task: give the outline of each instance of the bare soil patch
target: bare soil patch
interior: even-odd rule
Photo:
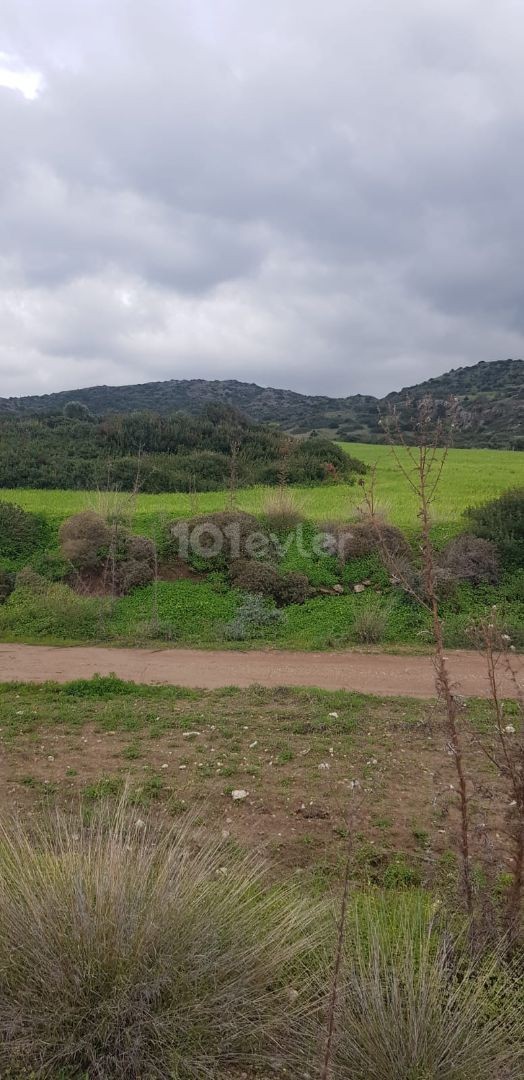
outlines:
[[[233,842],[255,850],[276,866],[324,883],[337,878],[346,853],[349,814],[354,837],[356,875],[364,881],[395,884],[429,882],[448,870],[458,824],[454,793],[455,773],[437,702],[302,690],[257,688],[208,692],[129,687],[127,693],[75,694],[74,687],[0,687],[0,809],[40,819],[43,804],[90,809],[99,799],[116,797],[126,781],[138,806],[171,819],[192,812],[199,826],[220,832]],[[492,863],[495,876],[503,868],[507,802],[498,777],[472,738],[467,739],[467,764],[476,785],[471,787],[474,854]],[[488,722],[488,703],[464,703],[464,721],[480,730]],[[248,793],[240,799],[232,796],[238,791]]]

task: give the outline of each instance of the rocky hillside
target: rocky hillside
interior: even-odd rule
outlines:
[[[101,386],[36,396],[0,399],[0,414],[37,414],[61,412],[65,405],[73,400],[84,404],[96,415],[147,410],[162,413],[177,411],[198,414],[206,404],[227,404],[235,407],[254,420],[273,423],[293,433],[307,433],[313,430],[332,438],[356,442],[383,442],[378,416],[392,405],[428,394],[443,402],[452,395],[459,399],[459,417],[455,445],[475,447],[524,448],[524,361],[509,359],[460,368],[383,398],[361,395],[338,398],[305,395],[293,391],[259,386],[234,380],[171,380],[118,387]],[[409,411],[404,425],[409,434]]]

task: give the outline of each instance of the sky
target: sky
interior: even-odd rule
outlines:
[[[524,355],[522,248],[524,217],[524,17],[520,0],[183,0],[1,0],[0,25],[0,396],[174,378],[230,378],[321,394],[386,393],[461,365]]]

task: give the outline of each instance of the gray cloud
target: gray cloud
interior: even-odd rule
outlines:
[[[111,0],[5,0],[1,19],[0,108],[3,165],[0,177],[0,394],[33,392],[105,382],[119,383],[171,377],[234,377],[324,393],[386,392],[458,365],[523,353],[524,321],[520,282],[522,127],[524,25],[515,0],[354,0],[268,0],[261,6],[238,0]],[[41,93],[24,96],[24,71],[41,74]],[[2,86],[1,65],[19,73],[19,87]]]

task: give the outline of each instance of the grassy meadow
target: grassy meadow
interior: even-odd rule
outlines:
[[[459,523],[465,508],[487,501],[524,482],[524,461],[521,454],[509,450],[450,450],[434,505],[434,523]],[[412,529],[416,524],[415,498],[398,470],[389,446],[342,443],[344,450],[368,464],[376,466],[376,494],[381,506],[391,523],[405,529]],[[85,508],[99,509],[106,507],[111,496],[102,492],[19,489],[0,489],[0,499],[12,501],[30,511],[43,513],[56,523]],[[196,500],[199,513],[222,509],[227,504],[228,492],[200,493],[192,499],[186,494],[139,494],[135,496],[123,494],[119,498],[132,504],[136,530],[150,531],[151,523],[159,513],[178,518],[189,516],[194,510]],[[333,485],[292,488],[305,517],[314,520],[342,520],[349,517],[363,498],[359,486]],[[238,491],[237,502],[240,509],[255,513],[262,512],[270,488],[254,487]],[[400,448],[398,453],[405,458],[405,453]]]

